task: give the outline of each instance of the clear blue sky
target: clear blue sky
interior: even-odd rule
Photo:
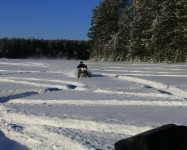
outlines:
[[[100,0],[0,0],[0,38],[8,37],[9,38],[16,37],[22,38],[55,39],[83,40],[88,40],[87,33],[90,25],[92,14],[92,9],[99,5]]]

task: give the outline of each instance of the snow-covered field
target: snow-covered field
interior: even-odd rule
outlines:
[[[187,125],[187,64],[179,64],[175,65],[159,64],[115,63],[103,63],[85,62],[88,66],[92,74],[92,78],[76,78],[76,67],[80,61],[70,60],[34,60],[30,59],[26,60],[20,60],[0,59],[0,149],[5,150],[56,150],[114,150],[114,143],[120,140],[159,126],[170,123],[183,125]]]

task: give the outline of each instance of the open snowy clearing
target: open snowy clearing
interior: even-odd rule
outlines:
[[[74,149],[81,150],[114,150],[114,143],[120,140],[159,126],[170,123],[183,125],[187,125],[187,64],[168,65],[166,64],[149,64],[127,63],[105,63],[85,62],[92,76],[91,78],[76,78],[76,67],[80,61],[70,60],[33,60],[35,59],[22,60],[0,59],[0,147],[4,150],[70,150]]]

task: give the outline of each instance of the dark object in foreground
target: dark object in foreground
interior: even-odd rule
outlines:
[[[187,150],[187,127],[185,126],[179,126],[172,124],[168,124],[142,133],[126,139],[121,140],[115,143],[115,150]]]

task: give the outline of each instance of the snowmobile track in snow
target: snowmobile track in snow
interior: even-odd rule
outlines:
[[[36,150],[40,149],[53,150],[57,149],[64,150],[76,149],[81,150],[100,150],[105,149],[114,150],[113,145],[115,141],[146,131],[155,127],[171,121],[181,124],[186,124],[186,112],[187,102],[186,83],[179,82],[182,78],[184,81],[187,75],[185,66],[171,66],[135,64],[117,63],[94,63],[88,62],[88,66],[92,72],[92,78],[86,79],[77,79],[73,70],[77,62],[71,61],[63,61],[33,60],[5,60],[0,61],[1,70],[0,71],[0,84],[1,82],[0,97],[0,138],[9,138],[11,143],[18,142],[18,145],[27,145],[26,149]],[[166,77],[178,80],[175,82],[160,80],[159,77]],[[158,81],[154,78],[152,77],[158,77]],[[166,71],[164,67],[169,68]],[[174,86],[170,85],[172,82]]]

